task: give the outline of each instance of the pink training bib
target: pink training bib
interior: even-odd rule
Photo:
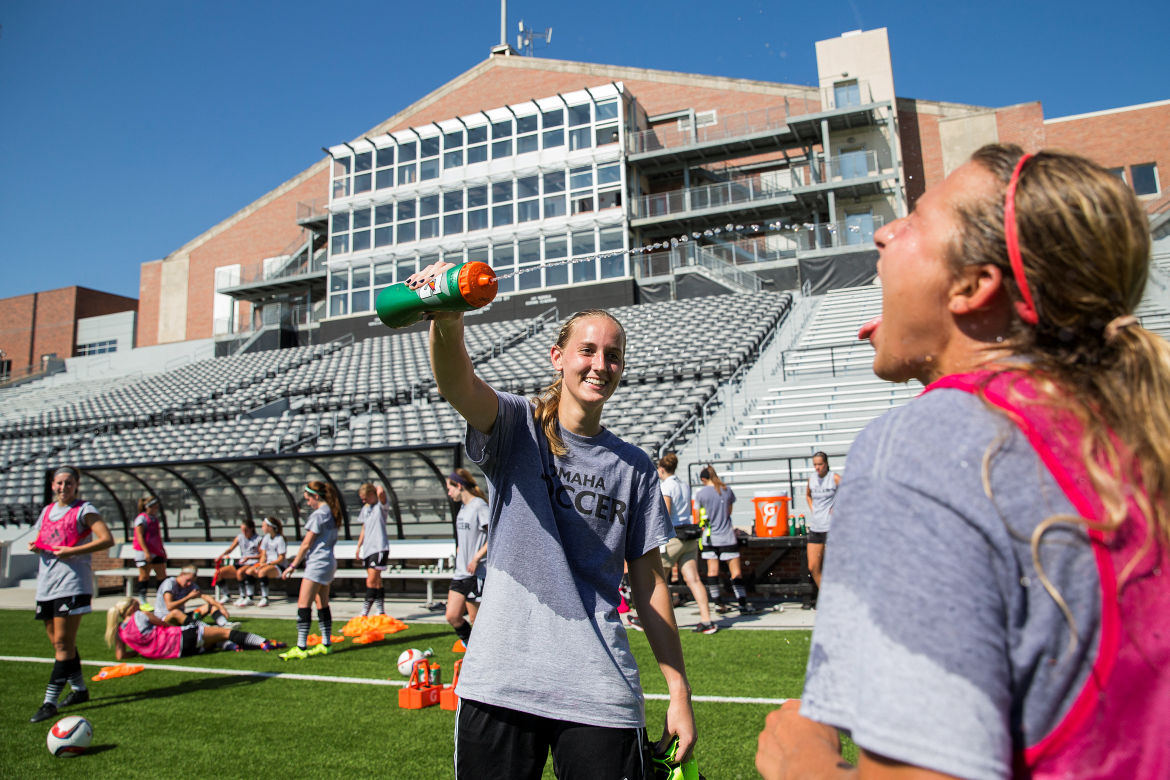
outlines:
[[[122,642],[145,658],[153,659],[181,657],[181,628],[177,626],[155,626],[145,636],[140,630],[133,614],[119,625],[118,633]]]
[[[91,535],[92,531],[86,526],[83,531],[78,531],[78,520],[84,501],[78,500],[71,504],[69,508],[62,517],[55,521],[50,521],[50,513],[55,504],[51,504],[45,507],[40,518],[41,526],[33,546],[45,551],[51,552],[60,547],[71,547],[75,546]]]
[[[159,521],[146,513],[142,513],[135,518],[135,523],[139,517],[145,518],[145,523],[141,526],[143,539],[145,543],[145,549],[152,557],[166,557],[161,535],[161,527]],[[143,547],[139,545],[138,534],[133,534],[132,548],[143,552]]]

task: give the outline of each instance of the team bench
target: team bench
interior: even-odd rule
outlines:
[[[410,539],[390,541],[389,568],[383,572],[383,579],[420,580],[426,582],[427,604],[434,603],[434,582],[450,580],[454,572],[452,564],[455,553],[454,540]],[[188,562],[197,564],[197,577],[210,578],[215,574],[214,560],[230,545],[229,541],[212,543],[184,542],[166,544],[169,574],[177,573],[179,566]],[[109,558],[127,561],[131,564],[122,568],[94,571],[96,576],[120,576],[124,578],[126,595],[132,596],[138,570],[133,564],[134,550],[131,543],[115,544]],[[336,545],[334,551],[339,565],[334,580],[365,580],[367,570],[355,561],[356,542],[341,542]],[[288,560],[296,553],[297,545],[290,542]],[[301,577],[304,569],[303,564],[292,576]]]

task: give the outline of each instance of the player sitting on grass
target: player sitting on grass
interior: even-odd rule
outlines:
[[[162,620],[172,625],[181,625],[189,622],[200,621],[205,617],[212,617],[218,627],[236,628],[240,623],[230,621],[230,615],[224,605],[213,597],[201,591],[196,581],[197,567],[188,564],[180,570],[179,574],[168,578],[160,585],[157,592],[154,613]],[[186,604],[193,599],[200,599],[205,603],[188,613],[185,608]]]
[[[180,627],[166,623],[153,614],[141,611],[139,601],[134,598],[123,598],[107,611],[106,644],[114,648],[116,660],[123,660],[136,654],[148,659],[178,658],[197,654],[213,649],[218,645],[224,650],[260,649],[267,651],[285,647],[283,643],[272,641],[252,633],[215,626],[207,626],[199,620]]]

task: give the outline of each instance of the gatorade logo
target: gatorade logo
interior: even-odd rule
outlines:
[[[779,515],[779,505],[776,503],[769,502],[762,505],[762,510],[765,526],[771,528],[776,527]]]

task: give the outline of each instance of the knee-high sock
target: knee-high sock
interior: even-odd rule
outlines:
[[[79,652],[75,651],[75,657],[65,662],[67,667],[69,682],[73,690],[82,691],[88,690],[87,688],[81,666],[81,661]]]
[[[367,586],[365,593],[365,597],[361,614],[361,616],[368,616],[371,608],[377,597],[377,592],[375,588]]]
[[[722,589],[718,577],[710,579],[706,583],[709,599],[713,602],[718,603],[722,597]]]
[[[331,645],[331,629],[332,621],[331,610],[328,606],[323,608],[318,608],[318,621],[321,632],[322,639],[322,643],[326,645]]]
[[[381,615],[385,615],[384,599],[385,597],[385,587],[380,586],[376,589],[375,606],[377,611],[376,614]]]
[[[741,606],[746,605],[747,601],[746,594],[746,589],[742,577],[737,577],[732,579],[732,586],[737,602]]]
[[[269,588],[268,579],[269,578],[265,577],[260,579],[260,583],[261,593],[263,599],[267,599],[269,596]]]
[[[306,649],[308,636],[311,620],[311,607],[300,607],[297,611],[297,647],[303,650]]]
[[[44,703],[56,705],[62,691],[69,678],[68,667],[68,661],[55,660],[51,671],[50,678],[45,694]]]
[[[465,646],[469,641],[472,630],[472,624],[465,620],[462,624],[454,627],[454,631]]]
[[[239,645],[245,647],[259,649],[265,641],[264,638],[253,633],[243,631],[236,629],[229,631],[229,639]]]

